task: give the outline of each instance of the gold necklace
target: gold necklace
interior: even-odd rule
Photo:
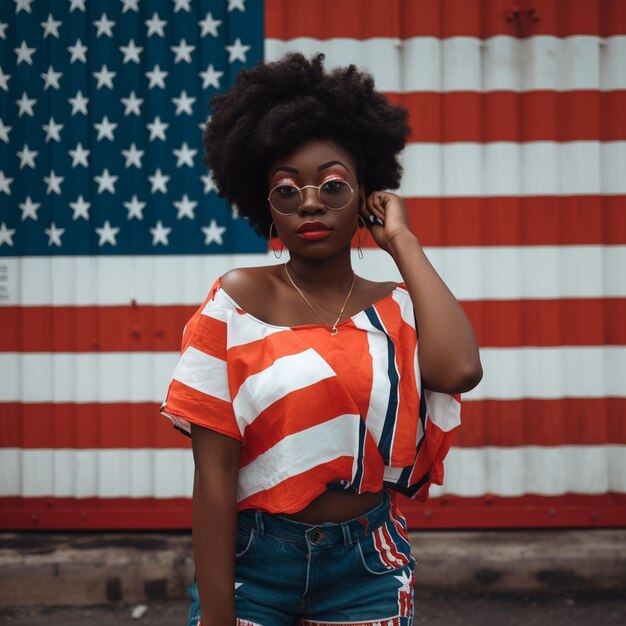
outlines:
[[[339,331],[337,327],[354,287],[356,275],[353,271],[353,277],[351,286],[347,296],[337,318],[330,331],[331,336],[335,336]],[[293,280],[288,270],[286,262],[284,265],[285,271],[291,283],[294,287],[315,313],[325,326],[330,326],[320,315]]]

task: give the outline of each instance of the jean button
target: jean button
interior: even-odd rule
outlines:
[[[312,534],[311,538],[313,542],[313,543],[317,543],[322,539],[324,535],[322,531],[317,530]]]

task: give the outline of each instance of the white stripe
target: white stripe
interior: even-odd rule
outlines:
[[[539,141],[525,143],[509,142],[471,143],[409,143],[402,155],[404,174],[399,192],[404,197],[511,197],[516,196],[626,194],[626,141],[607,142],[587,141],[560,142]]]
[[[260,455],[239,471],[238,502],[260,491],[271,488],[289,477],[294,476],[343,456],[352,457],[355,452],[355,444],[359,436],[359,423],[361,419],[359,415],[346,414],[286,437],[264,453]],[[311,442],[324,442],[323,446],[311,445]]]
[[[189,449],[26,449],[0,448],[0,496],[49,497],[154,497],[158,498],[191,497],[193,478],[193,457]],[[477,497],[487,494],[510,497],[532,494],[555,496],[568,493],[599,494],[611,492],[626,493],[626,445],[603,445],[599,446],[580,446],[492,448],[452,448],[445,462],[444,487],[432,486],[431,497],[449,494],[468,497]],[[287,450],[285,458],[276,451],[270,453],[290,474],[300,472],[352,451],[352,441],[337,441],[343,430],[358,429],[358,416],[344,416],[346,421],[322,433],[334,447],[324,456],[317,455],[310,444],[308,435],[295,443],[292,454]],[[267,474],[259,477],[274,484],[275,472],[264,464]],[[257,480],[252,468],[246,478],[247,489]]]
[[[254,421],[259,414],[272,404],[294,391],[308,387],[326,379],[336,376],[335,372],[330,366],[314,349],[310,348],[300,353],[286,356],[277,359],[268,367],[259,373],[248,376],[240,387],[233,401],[233,407],[242,434],[247,426]]]
[[[429,418],[431,422],[444,432],[448,432],[452,430],[460,424],[461,405],[454,397],[449,394],[425,390],[425,399]]]
[[[467,247],[425,248],[428,257],[456,297],[463,300],[541,298],[626,297],[626,245],[603,246],[585,245],[581,246]],[[128,306],[133,299],[139,304],[151,305],[200,304],[206,296],[211,284],[220,274],[203,273],[203,263],[207,257],[192,255],[188,257],[168,257],[168,272],[172,277],[162,280],[160,291],[146,291],[141,286],[156,280],[153,267],[142,262],[146,257],[101,257],[99,277],[90,282],[100,281],[98,301],[91,300],[90,287],[85,291],[72,284],[72,275],[81,264],[89,265],[93,257],[48,257],[3,258],[2,264],[8,269],[7,298],[4,305],[45,306]],[[353,265],[360,276],[376,281],[403,280],[391,256],[380,249],[365,249],[363,261],[353,254]],[[119,266],[124,266],[126,275],[133,277],[122,290],[113,284]],[[55,291],[40,287],[41,274],[54,277]],[[225,255],[217,258],[231,269],[242,259]],[[252,258],[242,265],[252,266],[256,260],[260,266],[270,264],[270,254],[261,258]],[[184,282],[173,277],[182,275],[187,276]],[[266,326],[263,334],[272,329]]]
[[[601,446],[569,446],[547,447],[529,446],[509,448],[452,448],[445,462],[445,475],[443,487],[433,486],[430,492],[431,497],[447,494],[469,497],[481,496],[487,494],[510,497],[532,494],[556,496],[568,493],[597,494],[612,492],[626,493],[626,445],[605,445]]]
[[[476,388],[463,395],[464,399],[480,400],[487,399],[511,400],[524,398],[557,399],[562,397],[583,398],[626,397],[626,348],[610,346],[595,347],[523,348],[509,349],[494,348],[480,350],[484,375],[482,380]]]
[[[391,546],[387,542],[383,532],[383,527],[378,528],[379,538],[382,547],[385,551],[387,555],[388,560],[396,563],[400,564],[404,563],[404,560],[399,558],[394,555]]]
[[[503,90],[523,92],[534,90],[617,90],[626,88],[626,36],[620,35],[606,38],[582,35],[560,38],[542,35],[521,39],[503,35],[499,35],[483,40],[471,37],[454,37],[443,39],[432,37],[351,39],[346,37],[322,40],[304,37],[289,40],[265,39],[265,59],[275,60],[287,52],[297,51],[309,56],[318,52],[326,53],[326,67],[344,66],[351,63],[372,73],[378,90],[386,92],[412,92],[419,91],[436,92],[469,91],[485,92]]]
[[[104,498],[121,497],[141,498],[145,497],[168,498],[191,496],[194,470],[193,458],[190,449],[28,449],[5,448],[0,450],[0,496],[49,497],[100,497]]]
[[[224,383],[227,379],[227,362],[189,346],[180,358],[173,375],[174,379],[202,393],[230,402],[231,400],[228,388]]]
[[[372,325],[366,315],[358,315],[353,321],[356,327],[367,331],[368,348],[372,361],[372,383],[369,404],[366,416],[366,425],[376,444],[379,444],[385,422],[385,418],[389,401],[389,396],[391,385],[387,374],[388,368],[388,350],[387,337]]]
[[[24,353],[0,353],[0,402],[163,402],[179,354],[173,353]],[[626,347],[619,346],[504,348],[482,348],[481,354],[484,376],[478,387],[462,396],[465,400],[499,399],[503,400],[524,398],[553,399],[564,397],[581,398],[626,397]],[[304,356],[285,357],[285,361],[267,370],[247,384],[244,392],[240,391],[234,403],[236,411],[247,418],[290,391],[333,375],[330,368],[323,359],[312,370],[308,354]],[[374,388],[379,390],[372,398],[370,406],[373,416],[387,408],[388,388],[384,381],[374,381]],[[382,347],[383,336],[372,334],[371,349],[375,358],[384,361],[382,372],[386,372],[386,348]],[[368,424],[375,438],[379,438],[381,425],[368,417]]]

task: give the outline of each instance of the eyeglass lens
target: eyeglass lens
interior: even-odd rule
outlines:
[[[338,180],[331,180],[324,183],[319,189],[319,201],[329,209],[336,210],[344,208],[349,202],[352,195],[352,191],[349,185],[346,181]],[[294,185],[286,184],[279,185],[272,190],[270,196],[270,201],[274,209],[280,213],[288,214],[295,213],[298,209],[302,200],[302,193],[299,188]]]

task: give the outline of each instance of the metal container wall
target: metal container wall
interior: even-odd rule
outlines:
[[[400,193],[407,201],[412,227],[436,267],[469,314],[480,344],[485,379],[463,398],[462,424],[446,462],[446,480],[426,504],[403,504],[413,527],[626,526],[626,3],[619,0],[265,0],[265,57],[273,60],[288,51],[325,52],[328,65],[354,63],[373,72],[378,90],[409,108],[413,135],[403,157],[405,173]],[[0,526],[6,528],[189,527],[193,463],[188,443],[157,413],[176,359],[182,327],[217,276],[234,266],[275,262],[270,254],[244,255],[2,258],[8,297],[1,310],[0,381]],[[362,261],[354,260],[356,272],[373,279],[399,279],[391,259],[370,242]]]

